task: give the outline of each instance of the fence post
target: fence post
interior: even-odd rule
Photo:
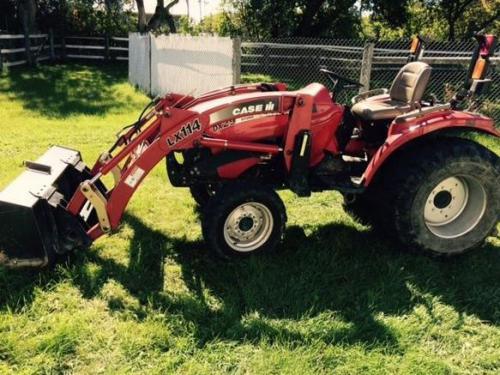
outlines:
[[[264,47],[263,55],[264,61],[264,71],[267,75],[271,71],[270,66],[270,53],[269,48],[266,44]]]
[[[233,59],[232,63],[233,77],[233,84],[236,84],[235,85],[240,83],[241,75],[241,38],[237,37],[233,39]]]
[[[29,32],[25,30],[24,33],[25,51],[27,63],[29,66],[33,66],[33,61],[31,51],[31,45],[30,36]]]
[[[54,41],[54,35],[53,30],[51,27],[49,30],[49,47],[50,61],[53,62],[54,62],[55,58]]]
[[[61,60],[64,62],[66,58],[66,46],[65,37],[63,34],[61,37]]]
[[[363,86],[359,89],[359,93],[370,90],[370,80],[371,76],[372,64],[374,52],[374,43],[366,43],[363,52],[363,56],[360,73],[360,82]]]
[[[104,57],[105,61],[108,61],[110,58],[110,51],[109,49],[110,45],[109,34],[107,33],[105,33],[104,40]]]

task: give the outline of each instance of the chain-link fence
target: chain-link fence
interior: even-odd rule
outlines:
[[[356,40],[330,40],[299,38],[293,38],[256,42],[242,42],[241,72],[243,81],[281,81],[289,84],[291,89],[297,89],[311,82],[320,82],[329,86],[328,79],[318,69],[327,68],[343,76],[359,81],[364,84],[364,89],[371,89],[389,87],[400,68],[406,63],[409,52],[409,40],[404,40],[387,42],[379,41],[371,44]],[[475,45],[475,41],[464,41],[460,42],[431,42],[426,45],[423,59],[433,67],[432,75],[425,96],[435,95],[440,101],[448,101],[458,89],[462,87],[466,79],[469,65]],[[488,92],[480,98],[484,101],[482,111],[500,122],[500,47],[494,56],[490,76],[493,82]],[[352,91],[342,91],[336,100],[345,104],[358,92]]]

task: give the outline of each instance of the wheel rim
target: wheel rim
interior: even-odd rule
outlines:
[[[487,199],[485,190],[481,183],[474,178],[469,176],[454,176],[445,179],[435,186],[427,198],[424,209],[424,217],[426,225],[431,232],[438,237],[447,239],[456,238],[464,235],[474,229],[480,221],[484,214],[486,207]]]
[[[274,223],[273,217],[270,210],[263,204],[256,202],[249,202],[240,205],[231,212],[226,219],[224,226],[224,238],[229,247],[238,252],[249,252],[255,250],[264,245],[271,235],[273,229]]]
[[[216,187],[212,184],[207,184],[206,188],[208,196],[211,197],[215,196],[216,192]]]

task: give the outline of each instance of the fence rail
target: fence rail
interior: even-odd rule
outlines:
[[[51,33],[46,34],[33,34],[28,36],[21,34],[0,34],[0,68],[16,66],[43,61],[49,60],[53,61],[58,60],[109,60],[128,61],[128,37],[108,36],[96,37],[74,36],[56,37]]]

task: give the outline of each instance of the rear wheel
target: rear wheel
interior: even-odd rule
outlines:
[[[391,194],[386,194],[390,202],[385,202],[387,207],[392,207],[389,213],[398,237],[404,243],[436,255],[456,255],[471,249],[482,243],[487,236],[494,231],[499,218],[500,206],[500,165],[498,156],[477,143],[464,139],[445,138],[439,139],[420,149],[415,149],[400,160],[389,181]]]
[[[343,194],[343,207],[344,211],[350,215],[354,219],[358,222],[364,225],[376,226],[377,219],[373,207],[372,203],[374,199],[372,192],[363,192],[365,193],[355,195],[349,194]]]
[[[286,219],[285,208],[279,196],[271,188],[256,186],[250,186],[236,183],[224,186],[219,192],[208,201],[203,218],[202,226],[204,238],[214,252],[218,255],[226,258],[233,257],[244,257],[256,253],[274,250],[283,237]]]

